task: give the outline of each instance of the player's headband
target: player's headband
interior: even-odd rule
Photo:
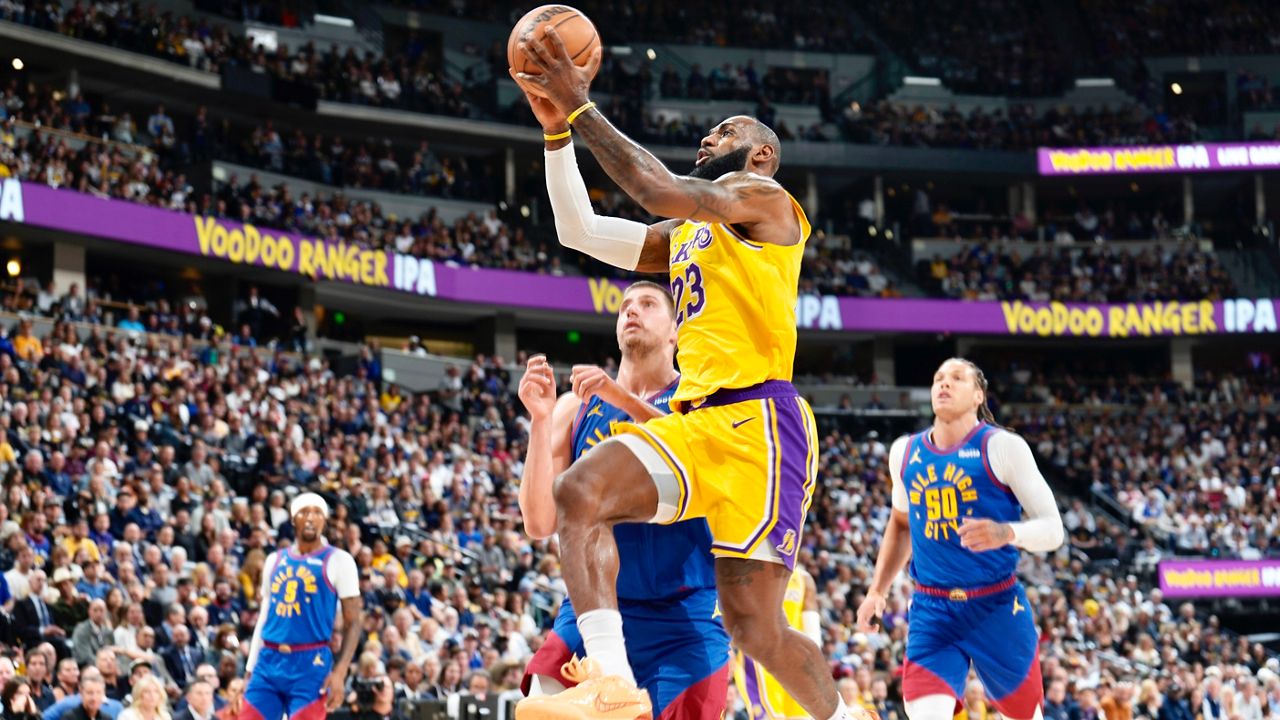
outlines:
[[[290,509],[290,517],[295,516],[305,509],[311,507],[318,508],[324,515],[327,519],[329,516],[329,509],[327,504],[323,498],[316,494],[308,492],[299,495],[292,501]]]

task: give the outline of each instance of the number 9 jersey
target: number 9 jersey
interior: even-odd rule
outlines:
[[[754,242],[728,224],[687,221],[672,232],[670,248],[671,288],[677,313],[679,362],[682,378],[674,402],[696,401],[722,389],[748,388],[769,380],[791,381],[796,344],[796,310],[799,272],[811,226],[800,204],[788,194],[801,231],[797,243],[790,246]]]

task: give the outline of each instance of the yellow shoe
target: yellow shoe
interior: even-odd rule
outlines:
[[[558,694],[526,698],[516,705],[515,720],[651,720],[652,706],[647,692],[618,676],[601,677],[598,664],[590,659],[579,660],[575,658],[561,667],[563,676],[578,685]]]

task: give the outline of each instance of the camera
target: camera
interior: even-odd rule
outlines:
[[[360,710],[370,710],[376,702],[378,694],[389,680],[385,677],[369,678],[362,678],[356,677],[352,683],[356,698],[356,707]]]

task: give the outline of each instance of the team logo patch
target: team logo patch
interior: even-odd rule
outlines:
[[[313,665],[317,667],[323,667],[324,663],[323,655],[317,654],[313,661]]]
[[[775,546],[778,551],[785,556],[792,556],[796,551],[796,532],[793,530],[787,530],[781,543]]]
[[[909,465],[921,462],[920,449],[916,448],[913,453],[907,465]]]

